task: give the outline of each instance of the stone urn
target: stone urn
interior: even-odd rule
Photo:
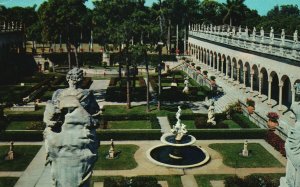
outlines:
[[[275,130],[278,125],[278,121],[276,119],[272,119],[270,118],[267,123],[268,126],[270,130]]]
[[[248,106],[247,109],[249,114],[253,114],[255,110],[255,107],[251,106]]]

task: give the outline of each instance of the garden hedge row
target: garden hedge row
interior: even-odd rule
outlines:
[[[0,141],[33,141],[43,141],[43,131],[4,131],[0,133]]]
[[[265,176],[257,174],[253,174],[251,175],[244,177],[246,178],[241,178],[237,176],[229,177],[225,178],[225,187],[259,187],[263,186],[268,187],[276,187],[280,185],[279,178],[277,177]]]
[[[189,132],[189,134],[193,135],[198,140],[223,139],[264,139],[265,135],[266,137],[267,130],[265,129],[190,129]]]
[[[102,119],[107,121],[111,121],[128,120],[150,120],[151,117],[156,117],[156,115],[154,114],[123,114],[109,115],[105,114],[101,116],[100,115],[100,119]]]
[[[232,115],[232,119],[243,128],[251,128],[249,127],[254,126],[254,123],[250,121],[247,117],[240,113],[236,113]]]
[[[111,139],[118,140],[159,140],[162,135],[161,130],[134,130],[130,129],[128,130],[101,130],[97,131],[98,136],[101,142],[102,141],[110,141]]]
[[[43,114],[11,114],[13,113],[7,115],[7,119],[10,121],[42,121],[43,119]]]
[[[127,186],[134,187],[162,187],[160,186],[162,185],[158,184],[158,180],[154,177],[143,177],[137,176],[139,177],[106,177],[104,180],[104,187],[123,187]],[[130,185],[129,183],[130,181]]]

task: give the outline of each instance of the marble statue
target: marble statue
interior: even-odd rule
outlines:
[[[15,142],[11,141],[9,150],[5,157],[5,160],[14,160],[14,143]]]
[[[274,42],[274,31],[272,26],[271,28],[269,37],[270,39],[270,44],[273,44]]]
[[[249,36],[248,33],[248,27],[246,25],[245,32],[245,36],[247,40]]]
[[[249,141],[245,140],[242,152],[242,156],[247,157],[249,156],[248,146],[248,142]]]
[[[239,38],[240,38],[242,34],[242,31],[241,24],[238,29],[238,34]]]
[[[189,84],[189,80],[188,75],[185,79],[184,84],[185,86],[182,92],[188,94],[189,92],[189,86],[188,88]]]
[[[261,42],[264,42],[264,31],[263,27],[261,27],[260,32]]]
[[[296,44],[297,46],[298,42],[298,32],[296,29],[293,35],[293,40],[295,45]]]
[[[172,127],[171,132],[175,135],[175,139],[176,141],[180,141],[182,138],[187,132],[186,125],[182,124],[180,119],[181,113],[182,110],[181,110],[180,106],[178,106],[178,110],[176,114],[176,117],[177,121],[175,125],[173,125],[173,129]]]
[[[252,41],[255,41],[256,39],[256,27],[254,27],[252,33]]]
[[[285,45],[285,31],[286,30],[282,29],[281,36],[281,44],[279,45],[283,45],[281,46]]]
[[[46,125],[44,132],[45,146],[47,155],[46,166],[49,162],[51,165],[51,172],[53,184],[54,187],[88,187],[92,172],[92,168],[98,157],[97,152],[99,146],[99,142],[96,135],[96,129],[99,121],[95,118],[99,115],[99,107],[92,92],[89,90],[84,90],[79,88],[80,84],[83,79],[83,71],[77,68],[74,68],[68,72],[66,78],[70,87],[65,89],[60,89],[54,92],[51,100],[47,102],[44,114],[44,121]]]
[[[110,159],[114,159],[116,154],[115,155],[115,151],[113,139],[111,139],[111,142],[109,152],[107,158]]]
[[[289,130],[288,136],[286,140],[285,147],[287,157],[286,176],[281,178],[280,181],[280,187],[300,187],[300,135],[300,103],[296,101],[296,103],[292,105],[292,109],[294,112],[296,116],[296,122],[294,127],[291,127],[290,132]]]
[[[234,28],[233,26],[232,33],[233,38],[236,34],[236,30],[235,27]]]
[[[216,125],[215,117],[215,113],[214,109],[215,109],[214,105],[214,101],[212,101],[208,109],[208,118],[207,123],[209,124]]]

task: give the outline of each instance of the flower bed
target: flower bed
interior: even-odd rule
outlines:
[[[278,135],[271,131],[268,131],[265,138],[266,142],[267,142],[283,155],[285,158],[286,156],[285,148],[285,144],[284,140],[281,139]]]

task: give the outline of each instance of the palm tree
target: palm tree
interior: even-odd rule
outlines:
[[[244,14],[244,10],[246,9],[245,3],[244,5],[245,0],[226,0],[226,5],[224,2],[223,4],[226,10],[226,14],[223,19],[223,25],[228,18],[229,18],[229,25],[232,26],[232,18],[240,17],[239,16]]]

